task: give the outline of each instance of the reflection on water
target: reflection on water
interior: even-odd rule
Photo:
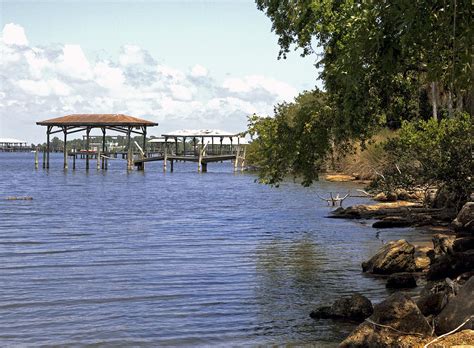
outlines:
[[[92,170],[86,175],[79,160],[77,171],[62,172],[62,154],[52,154],[51,171],[33,170],[33,154],[0,154],[0,196],[33,196],[33,201],[0,201],[0,341],[3,346],[72,345],[161,346],[301,344],[334,345],[354,326],[325,320],[313,321],[307,316],[314,305],[331,301],[335,296],[361,291],[377,302],[387,294],[382,280],[361,275],[360,264],[380,245],[373,229],[358,222],[326,219],[329,209],[316,197],[315,192],[347,192],[352,184],[319,182],[310,190],[290,182],[277,189],[255,184],[253,175],[232,173],[232,167],[225,163],[210,165],[206,174],[198,175],[193,164],[175,164],[175,172],[163,174],[159,165],[148,165],[145,172],[125,172],[125,162],[113,161],[106,172]],[[385,239],[409,237],[414,233],[407,229],[395,229],[385,233]],[[362,203],[364,199],[352,199],[349,204]]]

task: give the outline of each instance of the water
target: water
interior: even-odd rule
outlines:
[[[285,344],[335,346],[354,328],[354,324],[310,319],[308,314],[315,305],[327,303],[339,295],[360,291],[376,302],[388,295],[383,280],[363,275],[359,264],[381,245],[369,223],[324,218],[330,209],[316,197],[315,192],[348,192],[355,184],[321,182],[308,189],[289,181],[277,189],[254,183],[255,176],[248,174],[233,174],[230,163],[210,164],[208,173],[196,174],[196,164],[176,164],[174,173],[162,173],[161,163],[148,164],[145,172],[126,172],[124,160],[112,161],[107,172],[92,170],[87,175],[80,160],[77,171],[62,171],[62,154],[52,154],[51,170],[33,170],[33,153],[0,153],[0,341],[2,346],[72,345],[77,346],[223,346]],[[427,239],[430,235],[409,229],[393,229],[380,234],[386,240],[404,238],[411,240]],[[5,196],[33,196],[33,201],[6,201]],[[350,198],[348,204],[365,203],[364,198]]]

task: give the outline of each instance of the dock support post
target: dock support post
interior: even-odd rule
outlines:
[[[167,154],[168,142],[167,144],[168,139],[169,138],[165,137],[164,150],[163,168],[163,172],[166,172],[167,170]]]
[[[47,129],[47,144],[46,153],[47,157],[46,162],[46,169],[49,169],[50,159],[50,132],[52,127],[50,126],[48,126]]]
[[[202,162],[201,165],[201,169],[202,173],[206,173],[207,171],[207,162]]]
[[[174,170],[174,160],[171,159],[170,162],[170,172],[173,172]]]
[[[106,131],[105,127],[102,127],[102,152],[105,156],[106,146]],[[104,169],[105,169],[105,158],[102,158],[101,161],[101,168]]]
[[[101,165],[100,167],[101,153],[99,147],[97,150],[96,156],[97,166],[97,170],[100,170]]]
[[[238,145],[236,155],[234,163],[234,172],[236,172],[238,168],[239,157],[240,153],[240,148]]]
[[[68,168],[68,161],[67,144],[67,127],[63,127],[64,137],[63,151],[64,157],[64,162],[63,167],[66,171]]]
[[[200,150],[198,160],[198,171],[200,174],[202,167],[202,153]]]
[[[243,149],[243,155],[241,161],[241,172],[245,171],[244,170],[245,165],[246,151],[246,146],[244,146]]]
[[[127,134],[127,147],[128,151],[127,156],[127,170],[133,170],[133,157],[131,145],[131,127],[128,127]]]
[[[87,127],[86,130],[86,170],[89,170],[90,163],[89,162],[89,152],[90,134],[90,127]]]
[[[76,149],[74,146],[73,151],[73,170],[77,169],[76,168]]]
[[[46,149],[43,145],[43,151],[42,166],[44,170],[46,167]]]
[[[35,169],[38,169],[38,150],[36,147],[35,154]]]

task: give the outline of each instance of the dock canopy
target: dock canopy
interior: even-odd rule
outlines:
[[[127,147],[130,156],[127,157],[129,162],[129,167],[132,167],[131,160],[131,133],[143,136],[143,149],[146,149],[146,143],[147,127],[157,126],[158,123],[122,114],[72,114],[60,117],[37,122],[37,125],[46,126],[47,128],[46,168],[49,168],[50,139],[50,135],[62,132],[64,135],[64,168],[67,169],[67,135],[84,131],[86,132],[86,151],[89,151],[90,130],[94,128],[100,128],[102,131],[102,154],[106,153],[106,130],[124,133],[127,135]],[[89,155],[86,156],[86,169],[89,169]]]
[[[73,114],[37,122],[37,125],[48,126],[57,126],[61,127],[66,126],[88,126],[92,127],[113,126],[122,126],[126,127],[130,126],[134,127],[149,126],[156,126],[159,124],[150,121],[126,115],[122,114]]]

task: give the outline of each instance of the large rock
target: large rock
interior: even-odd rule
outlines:
[[[427,274],[427,279],[432,280],[443,279],[447,277],[454,278],[463,273],[472,271],[474,268],[474,250],[470,250],[465,252],[455,252],[452,254],[446,254],[436,258],[430,266],[430,268]]]
[[[423,338],[429,337],[431,333],[431,327],[416,305],[411,298],[402,293],[395,293],[384,301],[374,307],[374,313],[365,322],[361,324],[341,343],[340,347],[402,347],[415,346],[423,341]]]
[[[373,310],[372,304],[368,298],[357,293],[350,296],[342,297],[338,299],[330,306],[320,307],[310,313],[310,317],[315,319],[324,318],[360,320],[360,321],[368,317],[372,314]]]
[[[471,320],[464,325],[462,329],[474,329],[474,277],[471,277],[461,288],[456,296],[452,298],[436,319],[435,329],[437,334],[440,335],[455,329],[471,316]]]
[[[454,252],[462,252],[474,249],[474,236],[469,236],[471,237],[463,237],[455,239],[453,243],[452,248]]]
[[[374,228],[390,228],[407,227],[412,225],[413,221],[410,220],[402,217],[394,216],[388,216],[390,217],[386,217],[379,221],[374,222],[372,226]]]
[[[435,234],[432,238],[433,245],[435,253],[436,255],[451,254],[452,252],[452,248],[454,241],[456,237],[455,235],[437,234]]]
[[[387,280],[386,287],[389,288],[395,289],[408,288],[412,288],[417,287],[416,279],[415,278],[413,274],[409,273],[397,273],[390,275],[388,279]]]
[[[434,315],[438,315],[447,304],[451,298],[455,296],[455,289],[449,284],[447,280],[440,281],[434,281],[428,282],[422,291],[421,291],[419,299],[417,301],[417,305],[420,310],[425,316]]]
[[[472,232],[474,232],[474,202],[467,202],[462,208],[453,222],[454,227],[458,230],[466,230]]]
[[[369,260],[362,263],[362,271],[377,274],[388,274],[404,272],[413,272],[416,270],[415,257],[414,259],[415,248],[413,245],[404,240],[399,240],[390,242],[385,245]]]

